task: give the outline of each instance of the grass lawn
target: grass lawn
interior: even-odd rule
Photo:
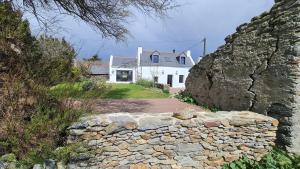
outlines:
[[[78,98],[82,99],[95,98],[116,99],[138,99],[159,98],[168,98],[169,94],[168,93],[164,93],[162,90],[154,88],[146,88],[142,86],[134,84],[111,84],[111,89],[108,89],[108,91],[99,90],[95,89],[88,91],[86,91],[82,90],[82,82],[77,82],[79,83],[66,83],[60,84],[50,88],[50,93],[56,97],[61,98]]]
[[[162,90],[154,88],[146,88],[142,86],[134,84],[112,84],[112,89],[108,93],[103,96],[103,98],[112,99],[139,99],[158,98],[168,98],[169,96],[169,94],[168,93],[164,93]]]

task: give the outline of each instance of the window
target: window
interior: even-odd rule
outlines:
[[[158,77],[156,75],[154,78],[154,83],[158,83]]]
[[[185,64],[186,58],[184,57],[180,57],[180,64]]]
[[[184,81],[184,75],[179,75],[179,83],[183,83]]]
[[[132,73],[133,75],[132,71],[124,70],[117,70],[116,79],[118,82],[132,82],[132,76],[133,78]]]
[[[159,63],[159,55],[152,55],[152,63]]]

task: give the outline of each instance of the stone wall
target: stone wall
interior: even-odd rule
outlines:
[[[78,154],[71,157],[69,168],[102,168],[108,169],[112,168],[127,169],[166,169],[170,168],[174,169],[185,168],[209,168],[211,169],[219,167],[225,163],[235,160],[244,155],[246,155],[251,158],[259,158],[268,152],[274,144],[278,122],[273,118],[250,112],[219,112],[215,113],[207,112],[201,112],[195,113],[189,112],[176,114],[167,113],[161,114],[128,114],[124,113],[99,115],[82,118],[79,122],[72,125],[69,129],[68,144],[83,143],[88,147],[85,151],[76,150]]]
[[[278,134],[278,143],[289,146],[293,152],[300,153],[300,99],[299,95],[300,89],[300,30],[300,0],[277,0],[275,4],[270,11],[253,18],[251,23],[241,25],[237,28],[237,32],[225,38],[226,44],[222,46],[215,52],[204,57],[200,62],[192,68],[186,82],[187,90],[200,104],[219,108],[227,111],[238,110],[248,110],[271,116],[280,120],[280,124]]]

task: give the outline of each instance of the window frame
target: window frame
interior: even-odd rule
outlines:
[[[116,81],[119,82],[133,82],[133,71],[131,70],[116,70]],[[127,72],[127,78],[119,77],[122,76],[124,74],[126,74]]]
[[[179,75],[179,83],[184,83],[184,75]]]
[[[182,56],[181,56],[179,60],[179,63],[185,65],[186,63],[186,57]],[[183,60],[183,64],[182,62]]]
[[[159,55],[157,54],[153,54],[152,57],[152,63],[156,64],[159,63]]]

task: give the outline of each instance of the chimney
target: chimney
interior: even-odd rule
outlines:
[[[175,51],[177,50],[173,49],[173,53],[177,52]]]
[[[138,66],[140,66],[140,59],[141,55],[143,52],[143,48],[142,47],[138,47],[137,60],[138,64],[137,62]]]
[[[186,51],[186,55],[189,59],[190,58],[191,61],[194,66],[195,64],[195,63],[192,57],[191,52],[192,51],[188,50]]]

